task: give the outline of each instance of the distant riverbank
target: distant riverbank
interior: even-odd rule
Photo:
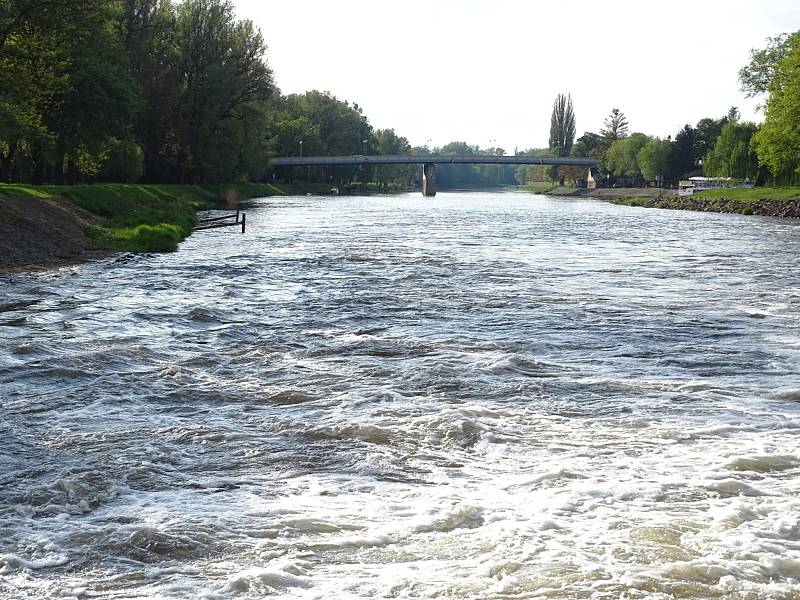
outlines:
[[[102,184],[69,186],[33,186],[0,184],[0,272],[19,271],[73,263],[110,251],[154,252],[175,250],[178,243],[191,233],[196,211],[226,206],[232,208],[242,199],[326,191],[313,184],[296,185],[248,184],[191,186],[175,185]]]
[[[588,190],[589,189],[557,188],[547,193],[548,195],[589,197],[605,200],[614,204],[647,208],[654,208],[767,216],[791,218],[800,218],[800,188],[758,188],[719,189],[702,191],[690,196],[678,196],[674,190],[664,190],[657,188],[619,188]]]

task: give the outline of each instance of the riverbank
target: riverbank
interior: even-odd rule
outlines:
[[[674,190],[664,190],[657,188],[618,188],[590,190],[586,189],[558,188],[546,193],[553,196],[587,197],[605,200],[613,204],[637,207],[753,215],[792,218],[800,218],[800,188],[774,188],[758,187],[753,188],[715,189],[696,193],[691,196],[678,196]]]
[[[259,184],[207,185],[199,186],[177,185],[103,184],[67,186],[38,186],[3,184],[0,188],[0,271],[6,272],[41,268],[73,263],[110,251],[153,252],[175,250],[179,242],[191,233],[197,211],[220,207],[234,208],[238,202],[249,198],[322,192],[316,184],[286,185]]]
[[[569,197],[586,197],[607,200],[613,200],[627,198],[656,198],[661,196],[677,194],[674,190],[663,190],[659,188],[603,188],[593,189],[579,188],[555,187],[548,191],[540,192],[546,195],[552,196]]]
[[[665,209],[752,215],[791,218],[800,218],[800,188],[738,188],[736,189],[724,189],[708,190],[689,196],[665,195],[658,197],[631,196],[614,198],[610,200],[613,204]]]

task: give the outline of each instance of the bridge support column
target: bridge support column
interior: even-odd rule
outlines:
[[[422,194],[426,197],[434,197],[436,194],[436,183],[435,174],[437,165],[434,163],[427,163],[423,165],[422,182]]]

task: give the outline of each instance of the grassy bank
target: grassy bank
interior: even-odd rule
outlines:
[[[707,190],[695,193],[692,197],[699,198],[737,200],[755,202],[762,200],[793,200],[800,199],[800,187],[778,187],[774,188],[764,187],[755,187],[753,188],[735,188]]]
[[[289,185],[258,184],[206,185],[195,186],[183,185],[98,184],[69,186],[36,186],[7,184],[0,186],[0,195],[9,198],[63,199],[101,218],[100,224],[87,227],[86,234],[96,248],[138,252],[174,251],[180,241],[190,234],[195,221],[195,212],[243,199],[324,191],[319,186],[313,184]]]
[[[530,182],[525,184],[517,186],[509,186],[509,189],[530,192],[530,193],[541,194],[549,192],[559,186],[550,182]]]

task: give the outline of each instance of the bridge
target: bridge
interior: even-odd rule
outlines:
[[[487,155],[354,155],[346,156],[275,157],[270,162],[272,166],[319,166],[368,165],[422,164],[422,192],[424,196],[435,196],[436,192],[435,172],[438,164],[483,164],[506,165],[559,165],[582,166],[588,169],[597,166],[597,160],[592,158],[558,157],[546,157]]]

